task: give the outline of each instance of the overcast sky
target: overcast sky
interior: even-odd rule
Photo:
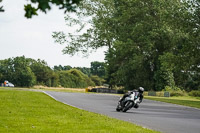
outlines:
[[[4,0],[0,5],[4,5],[5,12],[0,13],[0,60],[18,56],[24,56],[28,58],[39,59],[45,60],[49,66],[53,67],[55,65],[69,65],[73,67],[79,67],[77,66],[86,67],[90,67],[90,62],[95,61],[104,61],[104,50],[103,48],[93,53],[87,58],[82,58],[81,55],[72,57],[68,55],[63,55],[62,50],[64,46],[54,43],[54,39],[52,37],[52,31],[65,31],[65,32],[73,30],[65,25],[64,16],[64,11],[57,8],[59,7],[53,7],[47,14],[41,13],[37,16],[35,16],[31,19],[26,19],[24,16],[24,5],[28,2],[25,0]]]

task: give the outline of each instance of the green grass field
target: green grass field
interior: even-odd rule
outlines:
[[[168,97],[170,98],[166,97],[159,97],[149,96],[145,96],[146,99],[154,100],[164,102],[176,104],[181,105],[187,106],[191,107],[200,108],[200,98],[198,97],[188,97],[190,96],[186,97],[187,96],[183,97]]]
[[[21,90],[0,89],[0,132],[3,133],[156,133],[156,132],[130,123],[107,117],[107,116],[102,115],[78,109],[72,107],[56,101],[45,94],[40,92],[25,91]]]

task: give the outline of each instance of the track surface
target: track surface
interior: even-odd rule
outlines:
[[[78,108],[93,112],[102,114],[115,118],[122,120],[131,122],[142,126],[148,128],[163,132],[164,133],[200,133],[200,110],[188,107],[171,104],[149,100],[144,99],[139,108],[140,109],[133,109],[129,110],[125,113],[120,112],[116,112],[116,108],[118,100],[119,100],[119,96],[99,94],[74,93],[56,92],[49,91],[45,91],[45,93],[57,100],[66,104],[74,106]]]

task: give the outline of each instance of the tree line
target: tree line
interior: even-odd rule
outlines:
[[[71,88],[82,88],[90,86],[102,85],[104,83],[104,79],[105,73],[104,63],[102,62],[94,61],[96,62],[91,62],[91,68],[81,67],[62,66],[62,65],[55,66],[51,69],[48,65],[44,60],[39,60],[41,59],[36,60],[29,58],[24,57],[26,56],[20,56],[22,57],[9,58],[4,60],[0,60],[0,83],[2,83],[6,80],[10,81],[11,82],[16,86],[21,87],[31,87],[35,85],[44,85],[50,87],[57,87],[59,86]]]
[[[101,47],[108,47],[105,58],[106,62],[106,80],[111,86],[122,86],[126,89],[133,89],[142,86],[147,90],[154,90],[159,91],[165,89],[178,90],[182,89],[187,91],[200,89],[200,14],[200,0],[194,0],[145,0],[85,0],[80,3],[79,8],[76,13],[78,17],[68,14],[65,18],[68,25],[79,25],[79,29],[77,29],[77,33],[72,33],[66,34],[62,31],[53,33],[53,37],[57,43],[64,44],[67,46],[63,50],[64,54],[74,55],[78,52],[85,54]],[[86,30],[84,26],[90,24],[90,28]]]

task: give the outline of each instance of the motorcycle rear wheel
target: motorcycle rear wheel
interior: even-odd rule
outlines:
[[[119,111],[117,112],[121,111],[121,107],[118,103],[116,110],[117,111]]]
[[[133,104],[133,102],[129,101],[128,100],[125,104],[123,110],[122,108],[122,112],[125,112],[131,108]]]

